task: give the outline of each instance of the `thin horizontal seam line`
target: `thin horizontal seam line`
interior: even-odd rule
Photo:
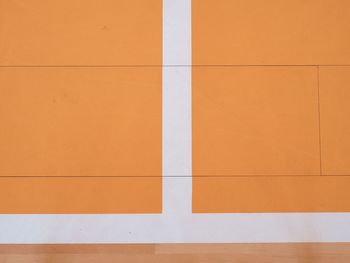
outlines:
[[[315,177],[320,176],[320,174],[306,175],[301,174],[291,175],[273,175],[275,174],[269,175],[261,175],[257,174],[259,175],[192,175],[192,177],[230,177]],[[343,177],[350,176],[350,175],[346,175],[340,174],[342,175],[334,174],[330,174],[326,175],[322,175],[322,177],[345,176]]]
[[[0,176],[0,178],[182,178],[203,177],[209,177],[216,178],[220,177],[225,178],[235,178],[241,177],[239,178],[252,177],[314,177],[321,176],[318,174],[316,175],[191,175],[172,175],[160,176],[162,175],[154,176],[133,176],[135,175],[127,176],[48,176],[30,176],[32,175],[24,176],[26,175],[20,176],[14,175]],[[350,175],[339,175],[333,174],[335,175],[322,175],[322,177],[327,177],[342,176],[346,177]]]
[[[339,66],[338,67],[344,66],[345,67],[350,66],[350,64],[220,64],[215,65],[199,64],[194,64],[193,67],[335,67]]]
[[[160,67],[164,67],[161,65],[0,65],[0,68],[143,68],[147,67],[149,68]]]
[[[0,68],[157,68],[161,68],[166,67],[164,68],[179,67],[319,67],[346,67],[350,66],[350,64],[324,64],[326,65],[318,64],[243,64],[211,65],[198,65],[193,65],[0,65]]]

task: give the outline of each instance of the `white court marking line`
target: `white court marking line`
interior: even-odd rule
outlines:
[[[191,190],[192,186],[191,167],[191,67],[170,67],[170,65],[191,65],[191,0],[163,0],[163,11],[164,65],[169,65],[163,71],[163,165],[163,175],[188,175],[188,177],[163,177],[163,214],[142,214],[52,215],[0,215],[0,243],[20,243],[24,244],[37,243],[190,243],[234,242],[239,243],[276,242],[350,242],[350,213],[278,213],[224,214],[191,214]]]
[[[171,177],[163,177],[163,215],[173,215],[175,221],[178,214],[186,214],[191,215],[192,211],[192,182],[191,178],[192,172],[192,119],[191,72],[191,67],[171,67],[182,65],[191,65],[191,0],[163,0],[163,65],[168,66],[163,68],[163,85],[162,89],[163,93],[163,176],[171,175],[178,176],[189,176],[188,180],[175,180]]]

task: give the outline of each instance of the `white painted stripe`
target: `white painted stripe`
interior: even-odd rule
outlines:
[[[171,180],[173,176],[192,176],[192,148],[191,89],[191,54],[191,0],[163,0],[163,66],[163,107],[163,215],[172,215],[176,221],[177,215],[187,214],[191,214],[192,210],[192,180]]]
[[[260,243],[267,242],[271,243],[278,242],[350,242],[350,213],[272,213],[270,214],[199,214],[175,216],[168,215],[0,215],[0,243],[15,243],[19,244],[40,243],[216,243]],[[175,180],[189,180],[186,178],[171,178]]]
[[[191,0],[163,0],[163,65],[178,65],[182,66],[187,65],[191,65],[192,58],[191,51],[192,51],[191,44],[191,35],[192,31],[191,26]]]
[[[192,154],[191,103],[191,69],[188,67],[163,67],[163,176],[192,176]]]
[[[191,69],[188,67],[164,67],[163,70],[163,213],[191,213],[192,209],[192,180],[170,180],[175,176],[187,176],[191,177],[192,168],[191,113]]]
[[[163,173],[163,214],[75,215],[0,215],[0,243],[159,243],[207,243],[218,242],[223,243],[302,242],[350,242],[350,213],[319,213],[217,214],[191,214],[191,118],[190,114],[191,102],[191,67],[171,67],[178,65],[191,65],[190,58],[191,0],[163,0],[164,16],[164,64],[168,66],[163,69]],[[184,177],[166,177],[168,176],[186,176]]]

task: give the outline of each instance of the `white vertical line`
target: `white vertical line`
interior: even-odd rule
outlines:
[[[186,214],[192,212],[192,182],[191,178],[192,172],[192,151],[191,84],[191,0],[163,0],[163,213],[168,214]],[[181,179],[174,180],[175,176],[188,177]]]
[[[163,0],[163,65],[176,65],[183,66],[185,65],[190,66],[192,61],[191,48],[191,0]]]

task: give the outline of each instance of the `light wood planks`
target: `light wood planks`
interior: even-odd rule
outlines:
[[[290,263],[298,262],[307,263],[348,263],[350,260],[350,243],[329,244],[324,243],[322,244],[155,244],[145,245],[141,244],[129,245],[0,245],[0,263],[19,263],[58,262],[62,263],[123,262],[134,263],[139,262],[146,263],[150,262],[163,263],[171,263],[175,262],[188,263],[206,263],[213,262],[218,263],[235,262],[246,263],[250,262],[259,263],[273,263],[277,262]]]

